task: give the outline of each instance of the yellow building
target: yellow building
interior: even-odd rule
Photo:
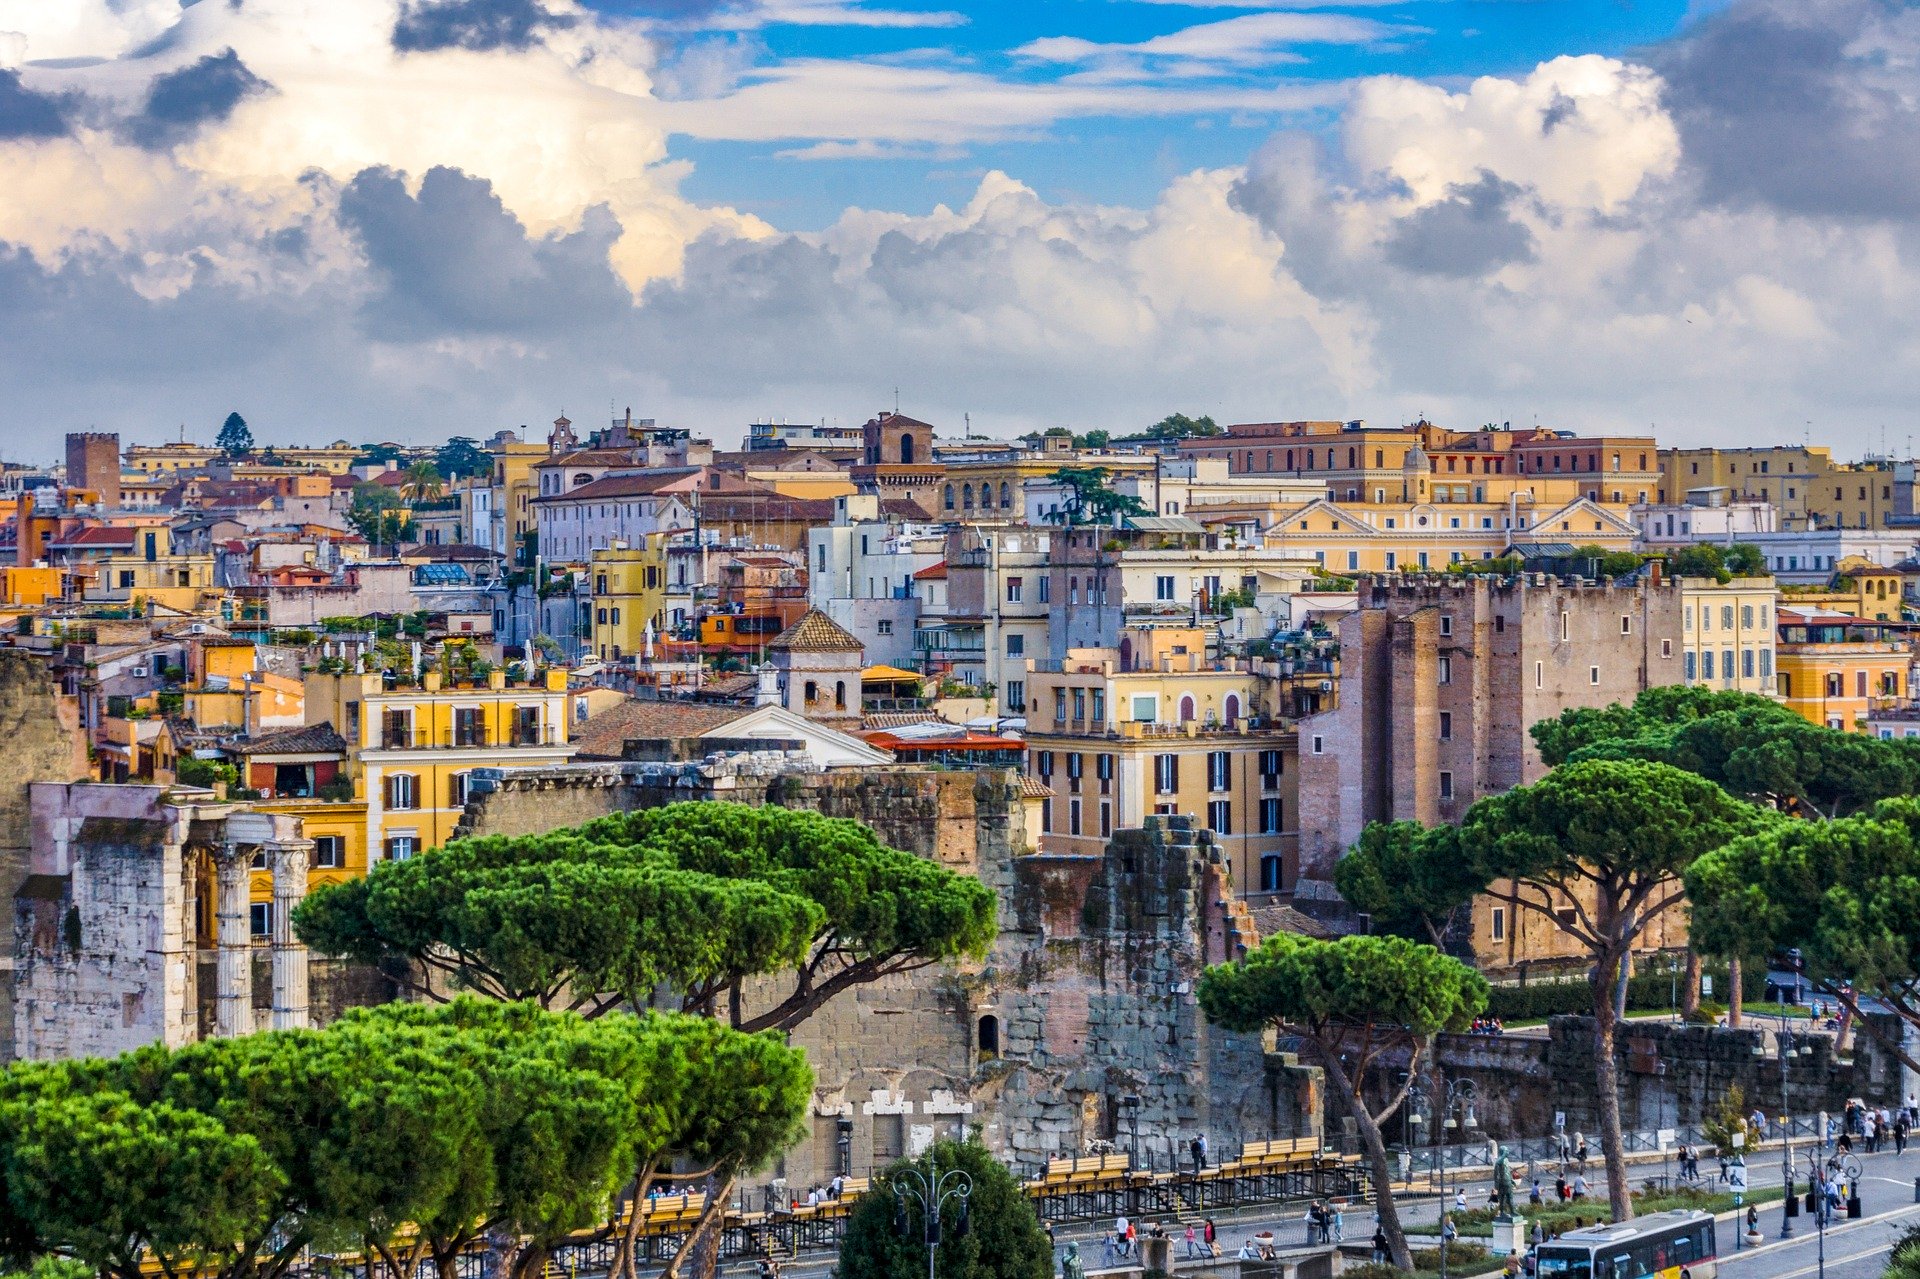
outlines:
[[[663,635],[665,620],[668,534],[647,535],[642,546],[595,550],[589,567],[592,593],[594,651],[605,661],[643,655],[648,639],[649,626],[656,642]]]
[[[1239,893],[1278,892],[1290,886],[1297,870],[1297,787],[1294,734],[1261,714],[1259,678],[1250,672],[1212,669],[1204,663],[1205,634],[1201,629],[1130,627],[1124,649],[1073,649],[1062,662],[1028,661],[1028,771],[1046,791],[1041,803],[1040,844],[1042,851],[1099,855],[1116,829],[1140,827],[1149,814],[1185,814],[1212,831],[1228,857],[1232,881]]]
[[[1903,605],[1906,578],[1900,570],[1876,565],[1857,555],[1841,561],[1832,580],[1826,585],[1796,585],[1781,589],[1782,602],[1795,609],[1821,609],[1871,620],[1896,622],[1904,620]]]
[[[1888,528],[1888,517],[1896,513],[1896,472],[1891,462],[1837,463],[1824,446],[1780,446],[1744,449],[1662,449],[1659,502],[1681,502],[1690,488],[1723,487],[1729,489],[1732,500],[1763,500],[1775,506],[1781,531],[1796,532],[1816,528]]]
[[[174,551],[171,529],[165,526],[135,528],[131,550],[93,558],[89,564],[96,576],[82,597],[93,602],[129,602],[135,598],[149,599],[164,606],[186,612],[200,611],[209,605],[208,594],[214,591],[214,557],[210,554],[178,554]]]
[[[1774,613],[1777,595],[1772,577],[1736,578],[1724,585],[1705,578],[1681,578],[1683,673],[1686,684],[1765,695],[1775,692],[1776,632]]]
[[[498,525],[499,542],[494,543],[477,528],[472,531],[472,540],[506,556],[509,564],[524,566],[521,551],[537,524],[537,514],[531,503],[539,494],[535,466],[549,458],[549,449],[544,443],[515,441],[492,443],[488,449],[493,458],[492,486],[493,490],[492,506],[493,518]]]
[[[364,798],[347,801],[300,798],[253,801],[249,806],[259,811],[301,817],[304,836],[315,843],[309,858],[308,888],[361,878],[369,871],[367,805]],[[250,890],[253,936],[263,940],[271,935],[272,875],[265,861],[257,858],[252,868]]]
[[[306,723],[331,723],[344,740],[357,792],[365,797],[367,845],[372,859],[400,860],[447,841],[466,804],[470,776],[474,769],[543,767],[565,763],[575,751],[569,743],[567,672],[551,669],[530,685],[508,686],[498,671],[482,687],[445,686],[437,673],[426,674],[422,686],[387,689],[380,674],[309,675],[306,682]]]
[[[163,475],[181,472],[203,470],[208,464],[222,456],[221,450],[209,446],[180,442],[160,445],[131,445],[125,451],[125,459],[129,468],[146,475]]]
[[[1779,695],[1787,705],[1814,724],[1849,732],[1861,727],[1877,707],[1895,705],[1908,696],[1912,648],[1909,628],[1903,624],[1872,621],[1820,609],[1799,609],[1785,606],[1778,608],[1777,663]]]
[[[64,592],[65,570],[51,567],[9,567],[0,568],[0,601],[9,606],[37,606],[61,599]]]
[[[1009,456],[947,462],[945,476],[927,498],[941,518],[952,520],[1023,520],[1027,512],[1026,489],[1030,485],[1052,489],[1052,477],[1063,468],[1104,470],[1111,477],[1154,472],[1155,458],[1137,453],[1076,452],[1056,439],[1048,442],[1039,450]]]
[[[1521,503],[1432,502],[1370,505],[1361,509],[1323,500],[1277,514],[1265,534],[1265,545],[1312,558],[1327,571],[1338,574],[1440,571],[1452,564],[1492,559],[1515,542],[1567,542],[1578,546],[1597,545],[1609,550],[1631,550],[1637,532],[1629,520],[1607,507],[1576,497],[1560,507]]]

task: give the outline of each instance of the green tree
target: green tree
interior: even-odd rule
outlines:
[[[1278,932],[1242,959],[1207,969],[1197,998],[1208,1021],[1234,1031],[1254,1034],[1272,1026],[1311,1042],[1331,1084],[1348,1107],[1365,1148],[1378,1199],[1379,1219],[1395,1266],[1411,1270],[1411,1259],[1392,1194],[1392,1179],[1381,1125],[1405,1103],[1410,1083],[1436,1032],[1463,1029],[1487,1006],[1488,986],[1475,970],[1431,947],[1400,937],[1354,935],[1326,941]],[[1382,1053],[1404,1053],[1409,1077],[1375,1110],[1364,1092],[1368,1072]]]
[[[405,456],[404,451],[398,446],[389,442],[363,445],[360,454],[355,457],[353,464],[357,466],[364,465],[376,465],[384,467],[390,467]]]
[[[436,500],[444,493],[444,479],[432,461],[421,460],[411,464],[405,471],[405,481],[402,487],[402,494],[409,505]]]
[[[1075,446],[1079,448],[1094,450],[1106,449],[1112,443],[1112,437],[1109,431],[1102,429],[1096,429],[1073,437]]]
[[[215,446],[232,459],[242,458],[252,450],[254,441],[250,428],[243,417],[237,412],[229,412],[215,438]]]
[[[1226,433],[1209,415],[1195,418],[1179,413],[1172,413],[1146,429],[1140,436],[1145,439],[1167,441],[1194,438],[1216,437]]]
[[[434,462],[439,472],[450,479],[491,475],[493,458],[470,437],[453,436],[436,453]]]
[[[350,524],[373,546],[392,545],[405,535],[410,523],[406,500],[392,488],[381,484],[361,483],[354,487],[347,517]]]
[[[964,1171],[972,1184],[961,1228],[958,1204],[950,1200],[942,1209],[934,1272],[936,1279],[1052,1279],[1053,1250],[1032,1203],[1009,1172],[978,1142],[939,1141],[917,1160],[896,1162],[875,1179],[873,1189],[855,1204],[840,1248],[839,1279],[897,1279],[925,1274],[928,1249],[926,1215],[919,1199],[903,1190],[917,1183],[907,1173]]]
[[[1577,547],[1572,558],[1583,562],[1594,577],[1623,577],[1639,569],[1645,562],[1645,557],[1629,551],[1613,550],[1593,544]]]
[[[1412,937],[1445,949],[1447,934],[1483,885],[1471,863],[1461,855],[1454,827],[1426,828],[1415,822],[1369,823],[1358,842],[1334,866],[1334,882],[1341,895],[1357,910],[1370,916],[1373,929]]]
[[[685,1011],[723,1015],[742,1030],[789,1029],[840,992],[882,977],[985,951],[995,933],[993,893],[978,882],[882,844],[868,827],[799,810],[718,803],[685,803],[598,819],[581,827],[534,836],[460,840],[414,859],[377,866],[365,879],[316,888],[295,914],[295,929],[316,950],[396,967],[416,964],[461,986],[502,999],[528,998],[597,1015],[621,1005],[644,1006],[663,985],[676,992]],[[784,992],[752,1011],[746,1007],[746,981],[777,972],[792,974]]]
[[[1615,1043],[1623,983],[1634,944],[1663,912],[1677,905],[1683,897],[1681,877],[1698,858],[1738,838],[1760,831],[1777,818],[1732,796],[1707,779],[1665,764],[1630,760],[1591,760],[1563,765],[1539,782],[1476,802],[1460,828],[1459,843],[1486,886],[1510,880],[1513,900],[1574,940],[1589,957],[1598,1099],[1611,1209],[1617,1221],[1631,1218],[1632,1208],[1622,1142]]]
[[[1727,566],[1725,553],[1720,546],[1710,544],[1697,544],[1679,550],[1670,557],[1670,573],[1676,577],[1706,578],[1724,584],[1731,581],[1733,575]]]
[[[1850,1009],[1853,1021],[1916,1070],[1920,1063],[1905,1045],[1905,1035],[1888,1035],[1876,1021],[1863,1016],[1859,1001],[1868,993],[1884,1002],[1904,1024],[1920,1028],[1920,800],[1904,797],[1884,800],[1870,812],[1831,821],[1782,822],[1702,856],[1686,873],[1693,943],[1709,954],[1752,957],[1798,946],[1811,980]]]
[[[33,1227],[33,1253],[61,1251],[116,1279],[141,1279],[143,1262],[150,1258],[167,1279],[191,1272],[231,1251],[231,1240],[257,1238],[283,1188],[284,1178],[252,1137],[231,1133],[211,1117],[163,1104],[144,1107],[123,1092],[107,1090],[79,1095],[54,1094],[13,1100],[0,1107],[0,1137],[5,1144],[4,1176],[10,1209]]]
[[[1108,487],[1108,471],[1104,468],[1064,467],[1050,476],[1048,481],[1065,488],[1065,503],[1058,518],[1070,525],[1112,525],[1121,517],[1148,515],[1148,509],[1137,497],[1116,493]]]
[[[1737,543],[1726,550],[1725,565],[1730,574],[1737,577],[1769,576],[1765,555],[1761,548],[1751,543]]]

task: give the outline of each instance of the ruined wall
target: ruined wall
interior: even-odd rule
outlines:
[[[72,699],[62,697],[49,679],[43,662],[21,651],[0,648],[0,739],[8,742],[7,767],[0,781],[0,901],[13,902],[27,880],[32,838],[30,784],[34,782],[70,782],[88,775],[84,738],[79,729],[77,707]],[[13,928],[0,929],[0,1063],[18,1056],[14,1038],[15,1012],[15,972],[19,958]]]
[[[1319,1072],[1267,1051],[1258,1039],[1213,1032],[1200,1016],[1193,992],[1206,958],[1207,912],[1220,854],[1183,819],[1157,820],[1148,830],[1123,832],[1102,857],[1039,856],[1028,852],[1017,774],[896,768],[828,773],[798,769],[790,758],[762,754],[697,765],[628,764],[508,773],[482,778],[462,823],[461,833],[534,833],[599,815],[698,797],[799,807],[870,823],[888,843],[978,876],[1000,897],[1000,937],[984,962],[923,969],[844,993],[807,1019],[792,1035],[818,1072],[811,1134],[772,1171],[796,1187],[825,1182],[843,1168],[856,1177],[940,1137],[978,1128],[990,1149],[1028,1172],[1099,1139],[1128,1150],[1136,1127],[1142,1161],[1168,1167],[1176,1144],[1204,1129],[1216,1153],[1231,1154],[1243,1140],[1318,1130]],[[1123,1118],[1125,1096],[1141,1099],[1133,1123]]]
[[[1631,1022],[1622,1027],[1617,1045],[1623,1127],[1632,1131],[1694,1125],[1735,1086],[1741,1089],[1747,1110],[1757,1106],[1771,1116],[1786,1109],[1797,1115],[1840,1111],[1850,1096],[1896,1105],[1902,1098],[1899,1065],[1867,1034],[1856,1035],[1853,1060],[1835,1057],[1831,1038],[1818,1034],[1799,1039],[1800,1056],[1787,1062],[1785,1101],[1774,1026],[1734,1030],[1658,1022]],[[1591,1018],[1555,1017],[1547,1037],[1442,1035],[1437,1045],[1437,1068],[1443,1078],[1469,1077],[1478,1084],[1477,1114],[1483,1132],[1497,1139],[1545,1136],[1552,1131],[1554,1112],[1565,1112],[1569,1130],[1593,1132],[1598,1125]]]
[[[192,893],[182,849],[185,833],[173,810],[162,804],[163,788],[150,786],[74,786],[40,782],[32,787],[35,841],[31,872],[15,898],[15,955],[14,1056],[37,1059],[112,1055],[152,1042],[182,1045],[195,1036],[192,937],[185,927]]]

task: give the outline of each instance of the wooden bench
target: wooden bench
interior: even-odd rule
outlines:
[[[1048,1161],[1042,1177],[1024,1183],[1024,1189],[1031,1195],[1039,1196],[1064,1191],[1087,1190],[1127,1184],[1134,1176],[1129,1156],[1122,1154],[1108,1154],[1052,1159]]]
[[[670,1233],[692,1226],[707,1208],[707,1194],[703,1191],[650,1197],[640,1207],[642,1232],[647,1234]]]

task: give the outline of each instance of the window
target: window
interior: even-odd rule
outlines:
[[[1095,756],[1096,762],[1096,776],[1100,783],[1100,789],[1102,793],[1110,793],[1114,770],[1113,766],[1114,758],[1111,754],[1102,753]]]
[[[255,938],[266,938],[271,936],[272,926],[273,902],[255,902],[250,904],[250,933]]]
[[[1494,627],[1496,634],[1503,634],[1505,628],[1504,615],[1494,617]]]
[[[1439,786],[1439,796],[1440,800],[1451,801],[1454,797],[1454,776],[1452,772],[1443,770],[1438,774]]]
[[[1175,597],[1175,578],[1170,575],[1158,575],[1155,580],[1156,601],[1172,601]]]
[[[1684,655],[1684,679],[1688,682],[1694,682],[1697,677],[1697,665],[1696,654],[1692,651],[1687,651]]]
[[[1208,788],[1210,792],[1219,792],[1228,790],[1230,786],[1230,754],[1225,751],[1210,751],[1207,756],[1207,766]]]
[[[1714,650],[1709,649],[1702,652],[1702,675],[1705,680],[1713,680],[1716,676],[1716,658]]]
[[[892,619],[878,619],[877,624],[877,633],[882,636],[891,636],[894,632],[894,624]]]
[[[1232,835],[1231,819],[1231,802],[1227,800],[1213,800],[1208,803],[1208,826],[1218,835]]]
[[[1316,735],[1311,738],[1311,753],[1315,755],[1320,755],[1324,754],[1324,740],[1322,736]]]
[[[1079,791],[1079,783],[1083,773],[1083,755],[1078,752],[1073,752],[1066,755],[1067,773],[1069,781],[1069,789],[1075,792]]]
[[[1535,685],[1536,689],[1544,688],[1544,663],[1536,660],[1535,667]]]
[[[1260,863],[1260,887],[1262,892],[1280,892],[1282,888],[1284,859],[1279,855],[1262,855]]]
[[[484,726],[481,709],[477,707],[455,707],[453,718],[454,744],[459,747],[473,747],[486,745]]]
[[[1278,750],[1262,750],[1259,755],[1259,770],[1262,782],[1262,788],[1269,790],[1278,789],[1279,779],[1283,770],[1283,753]]]
[[[1283,830],[1283,801],[1277,797],[1262,798],[1259,803],[1259,812],[1260,834],[1277,834]]]
[[[1036,770],[1043,781],[1050,781],[1054,768],[1054,757],[1052,751],[1041,751],[1036,753]]]
[[[1023,598],[1023,577],[1013,576],[1007,579],[1007,600],[1011,603],[1021,602]]]
[[[412,713],[410,709],[386,710],[382,715],[382,742],[389,749],[406,748],[412,746]]]
[[[1660,643],[1660,656],[1664,659],[1670,659],[1672,655],[1672,641],[1669,639],[1662,639]]]
[[[1632,635],[1632,620],[1630,615],[1623,615],[1621,619],[1620,633],[1623,635]]]
[[[391,774],[386,779],[386,790],[385,807],[395,810],[410,810],[418,807],[417,777],[407,774]]]
[[[1155,755],[1155,788],[1157,794],[1172,794],[1178,791],[1178,756],[1173,754]]]
[[[448,804],[450,808],[461,809],[467,805],[470,773],[463,771],[454,773],[449,776],[449,791]]]
[[[1734,606],[1724,604],[1721,608],[1721,626],[1723,630],[1734,630]]]
[[[387,839],[383,846],[386,858],[390,861],[404,861],[412,857],[418,850],[417,836],[411,833],[395,834]]]
[[[1007,657],[1020,657],[1024,655],[1024,635],[1018,632],[1007,635],[1006,645]]]
[[[1754,609],[1751,604],[1741,605],[1741,629],[1751,629],[1754,624]]]
[[[1022,711],[1026,709],[1024,694],[1024,681],[1013,680],[1007,683],[1006,701],[1009,708],[1016,711]]]
[[[1110,802],[1104,800],[1099,804],[1100,832],[1101,837],[1109,837],[1112,833],[1112,806]]]
[[[1441,614],[1439,618],[1439,634],[1443,637],[1451,637],[1453,633],[1451,614]]]
[[[1880,691],[1883,696],[1897,696],[1899,692],[1899,677],[1896,671],[1884,671],[1881,676],[1881,686]]]
[[[1844,696],[1844,684],[1843,677],[1840,673],[1834,672],[1826,674],[1825,681],[1825,695],[1830,698],[1836,698]]]
[[[1491,909],[1491,938],[1495,941],[1504,941],[1506,936],[1506,908],[1497,906]]]
[[[1438,716],[1439,728],[1439,740],[1448,741],[1452,739],[1452,713],[1448,711],[1441,711]]]
[[[1091,701],[1091,717],[1096,724],[1104,724],[1106,717],[1105,690],[1097,687],[1092,690]]]
[[[1349,571],[1358,570],[1359,566],[1359,552],[1350,550],[1347,554],[1347,567]]]
[[[1069,834],[1076,836],[1082,834],[1082,809],[1081,800],[1074,799],[1069,801]]]
[[[1570,636],[1570,616],[1569,612],[1563,610],[1560,614],[1560,639],[1564,641],[1568,640]]]
[[[344,836],[329,835],[314,837],[313,864],[316,869],[341,869],[344,865]]]
[[[1045,603],[1050,601],[1050,577],[1043,576],[1038,579],[1038,602]]]
[[[1041,804],[1041,823],[1043,831],[1051,832],[1053,828],[1052,808],[1053,802],[1051,798],[1043,797]]]
[[[1451,657],[1443,656],[1438,659],[1438,683],[1448,685],[1451,681]]]
[[[1773,650],[1762,648],[1760,652],[1760,673],[1763,678],[1771,678],[1773,674]]]
[[[1600,682],[1600,666],[1590,666],[1590,685],[1597,686]]]
[[[1742,676],[1749,679],[1755,677],[1755,652],[1751,649],[1742,650]]]
[[[1157,694],[1133,694],[1132,699],[1132,717],[1133,721],[1151,723],[1157,719]]]

